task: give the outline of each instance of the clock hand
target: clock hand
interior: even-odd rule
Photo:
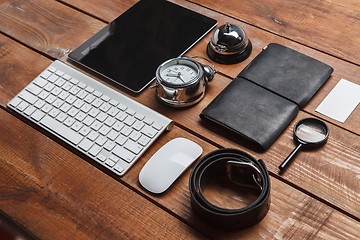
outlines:
[[[174,77],[178,77],[178,74],[175,74],[167,73],[166,76]]]
[[[180,80],[184,83],[185,83],[184,79],[182,77],[181,72],[178,72],[178,76]]]
[[[177,72],[177,74],[175,74],[167,73],[166,76],[174,77],[178,77],[184,84],[185,82],[181,74],[181,72]]]

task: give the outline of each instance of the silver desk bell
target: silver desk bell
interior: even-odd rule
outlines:
[[[215,30],[207,47],[207,53],[210,59],[218,63],[225,64],[233,64],[238,63],[245,60],[250,55],[252,50],[252,46],[251,42],[247,37],[243,29],[233,24],[226,23]]]

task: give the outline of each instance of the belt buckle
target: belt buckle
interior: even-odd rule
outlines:
[[[228,179],[233,183],[242,187],[245,187],[254,189],[262,191],[263,187],[262,186],[261,172],[259,168],[254,164],[250,162],[230,160],[226,162],[226,171]]]

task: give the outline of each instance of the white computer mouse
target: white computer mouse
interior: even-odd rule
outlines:
[[[197,144],[187,139],[183,138],[175,138],[167,143],[158,150],[148,161],[144,166],[141,171],[139,175],[139,181],[142,186],[149,191],[157,194],[162,193],[169,188],[176,179],[202,154],[202,148]]]

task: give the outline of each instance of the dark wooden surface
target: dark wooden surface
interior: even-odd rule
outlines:
[[[243,27],[253,44],[253,52],[247,61],[233,65],[215,65],[220,72],[210,84],[206,97],[198,104],[186,110],[176,110],[162,105],[155,98],[153,90],[147,89],[139,95],[132,95],[120,88],[123,93],[173,119],[177,126],[171,131],[162,135],[125,176],[121,178],[111,177],[89,162],[79,153],[63,144],[55,138],[11,112],[5,105],[11,99],[56,58],[67,62],[67,54],[138,1],[58,0],[0,0],[0,7],[0,210],[10,218],[15,224],[41,239],[290,239],[360,239],[360,106],[356,108],[344,124],[340,123],[315,112],[316,108],[342,77],[360,85],[360,3],[355,0],[276,1],[194,0],[172,0],[173,2],[214,18],[221,24],[230,22]],[[233,137],[201,121],[198,116],[202,109],[270,42],[283,44],[333,66],[334,72],[328,81],[266,152],[259,153],[243,146]],[[137,176],[145,163],[163,144],[176,137],[186,137],[200,144],[204,150],[204,154],[221,147],[232,147],[241,149],[265,161],[271,176],[271,205],[269,213],[260,223],[248,229],[237,231],[222,231],[205,226],[191,211],[188,184],[191,166],[165,194],[158,196],[150,194],[140,187]],[[315,151],[302,151],[283,176],[278,175],[277,167],[293,148],[292,127],[298,119],[314,116],[327,121],[331,133],[327,144]],[[200,55],[206,57],[206,45],[210,38],[210,33],[189,51],[188,55]],[[235,197],[231,195],[220,197],[210,191],[208,195],[221,204],[233,201]]]

